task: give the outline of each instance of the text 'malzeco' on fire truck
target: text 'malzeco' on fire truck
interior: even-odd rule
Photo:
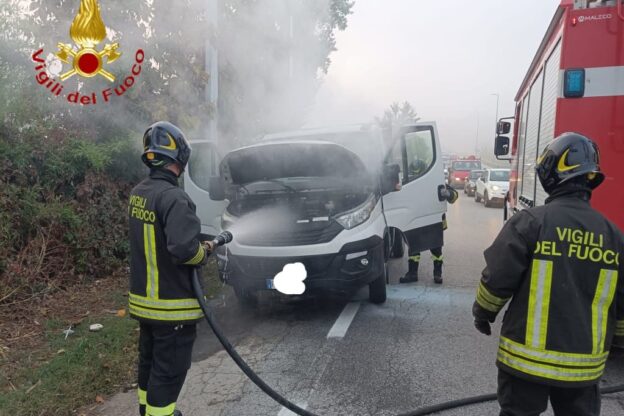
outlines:
[[[606,175],[606,180],[593,195],[591,204],[624,230],[624,107],[624,0],[593,1],[583,0],[562,0],[516,97],[516,112],[513,124],[513,141],[506,136],[512,129],[512,123],[502,118],[498,125],[495,152],[497,158],[511,161],[512,174],[507,203],[512,213],[522,209],[544,204],[547,195],[535,175],[535,164],[538,156],[555,137],[569,131],[581,133],[593,139],[599,146],[601,153],[601,166]]]

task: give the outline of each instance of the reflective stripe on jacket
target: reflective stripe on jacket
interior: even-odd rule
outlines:
[[[596,383],[603,374],[613,336],[624,336],[624,288],[622,258],[624,242],[621,231],[591,207],[585,193],[567,192],[550,199],[546,205],[520,212],[509,220],[491,247],[485,251],[486,267],[479,285],[473,311],[476,318],[492,321],[510,300],[509,307],[504,316],[497,359],[497,364],[502,370],[522,378],[552,385],[586,385]]]
[[[177,184],[177,178],[172,173],[162,170],[153,170],[147,178],[132,190],[129,203],[129,230],[131,266],[129,305],[130,315],[139,320],[154,323],[178,324],[195,322],[203,316],[198,303],[193,294],[191,283],[192,267],[203,263],[207,257],[199,239],[201,228],[200,221],[195,213],[195,206],[188,196]]]

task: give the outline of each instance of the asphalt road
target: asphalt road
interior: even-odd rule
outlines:
[[[323,301],[281,302],[266,298],[258,312],[247,312],[240,309],[227,291],[223,298],[213,302],[219,321],[241,354],[262,378],[288,398],[318,415],[328,416],[349,415],[395,415],[433,404],[455,399],[496,392],[496,372],[495,361],[497,337],[480,335],[472,326],[471,307],[483,264],[482,253],[502,226],[502,210],[484,207],[462,194],[458,202],[448,208],[449,229],[446,233],[444,285],[433,285],[432,264],[428,253],[423,253],[419,283],[399,286],[398,279],[406,269],[406,259],[394,261],[390,268],[391,276],[387,302],[380,306],[367,303],[367,290],[363,290],[351,299]],[[271,400],[247,379],[215,341],[213,334],[202,323],[195,349],[195,360],[179,400],[179,408],[187,416],[283,416],[292,414]],[[130,415],[136,412],[135,392],[109,399],[97,414],[103,415]],[[458,415],[477,416],[498,415],[498,405],[494,402],[440,413],[445,416]],[[624,357],[610,359],[603,385],[624,383]],[[624,394],[604,396],[602,415],[624,415]],[[493,331],[498,334],[498,322]]]

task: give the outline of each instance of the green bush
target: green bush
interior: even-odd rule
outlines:
[[[27,298],[47,290],[92,278],[100,278],[114,273],[127,264],[128,247],[127,234],[127,198],[132,185],[138,181],[143,173],[138,151],[127,136],[99,143],[68,136],[64,128],[47,127],[45,136],[39,134],[37,126],[12,131],[6,127],[0,137],[0,305]]]

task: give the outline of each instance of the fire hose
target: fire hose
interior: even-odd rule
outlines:
[[[300,416],[319,416],[300,407],[277,392],[259,377],[249,366],[232,345],[222,331],[206,302],[200,282],[197,269],[194,269],[192,279],[193,290],[208,324],[219,341],[225,350],[237,365],[250,380],[266,394],[279,404]],[[493,401],[497,399],[497,394],[487,394],[450,401],[417,409],[411,412],[401,414],[397,416],[424,416],[439,412],[481,403]],[[211,243],[212,247],[222,246],[232,241],[233,237],[232,234],[226,231],[215,238]],[[603,395],[620,392],[624,392],[624,384],[603,388],[600,390]]]

